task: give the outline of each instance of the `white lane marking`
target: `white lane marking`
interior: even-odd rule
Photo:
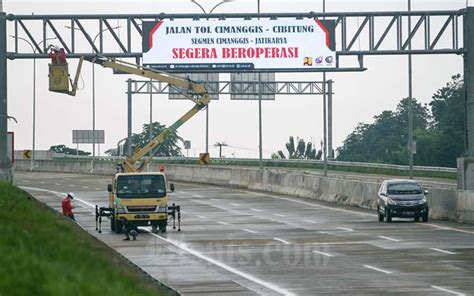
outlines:
[[[196,217],[203,219],[206,219],[208,217],[200,215],[196,215]]]
[[[60,186],[62,185],[59,183],[55,183],[55,185]]]
[[[247,229],[241,229],[244,231],[255,234],[259,232]]]
[[[281,242],[285,244],[291,244],[291,243],[282,239],[276,238],[272,238],[275,240]]]
[[[86,186],[82,186],[83,188],[88,189],[90,188]]]
[[[219,201],[219,199],[214,198],[210,198],[210,200],[217,201]],[[196,197],[200,197],[202,196],[196,195]]]
[[[41,184],[45,184],[47,182],[42,181],[38,182]]]
[[[217,223],[224,225],[230,225],[228,223],[220,221],[217,221]]]
[[[323,255],[329,257],[334,257],[334,255],[327,253],[313,250],[313,253],[315,253]]]
[[[260,212],[264,211],[263,210],[252,208],[250,208],[251,211]]]
[[[318,231],[318,233],[332,235],[333,233],[332,232],[324,231]]]
[[[236,206],[240,206],[240,204],[234,203],[230,203],[230,205]]]
[[[200,195],[196,194],[192,194],[192,196],[197,197],[203,197]]]
[[[458,254],[453,252],[452,252],[436,248],[429,248],[432,250],[444,253],[453,255]]]
[[[204,255],[203,254],[188,247],[184,244],[161,236],[156,234],[152,233],[149,229],[141,228],[143,230],[154,236],[183,250],[193,255],[228,271],[251,281],[283,295],[288,296],[292,296],[296,295],[291,292],[276,285],[262,280],[249,274],[245,273],[230,266],[226,264],[213,259]],[[21,189],[42,191],[51,193],[62,196],[66,194],[54,191],[36,188],[25,187],[21,187]],[[78,198],[74,198],[77,200],[95,209],[95,206],[89,203]]]
[[[67,186],[71,187],[75,187],[75,185],[71,184]]]
[[[453,294],[459,296],[465,296],[466,294],[454,291],[444,288],[437,286],[436,286],[433,285],[429,287],[445,292]]]
[[[276,285],[262,280],[256,277],[239,270],[226,264],[209,257],[193,249],[189,248],[186,244],[163,237],[157,234],[151,233],[150,229],[141,228],[150,234],[187,252],[195,256],[219,267],[253,282],[257,284],[265,287],[277,293],[284,295],[291,296],[296,295],[289,291],[280,287]]]
[[[349,228],[341,227],[335,227],[338,229],[344,230],[350,232],[354,232],[354,230]]]
[[[428,226],[440,229],[447,230],[455,231],[464,233],[469,234],[474,234],[474,231],[470,231],[454,228],[445,226],[441,226],[433,224],[427,223],[421,223],[416,225],[427,226]]]
[[[377,236],[380,238],[396,242],[400,242],[400,240],[394,238],[383,236]]]
[[[282,217],[288,217],[286,215],[280,214],[274,214],[275,216]]]
[[[43,189],[30,187],[23,187],[23,186],[19,188],[21,188],[27,190],[32,190],[45,192],[49,193],[62,197],[66,195],[66,193],[59,192],[50,190]],[[74,201],[78,201],[90,207],[95,208],[95,205],[92,204],[79,198],[76,196],[74,199]]]
[[[369,269],[370,269],[381,272],[387,274],[391,274],[391,272],[389,271],[374,267],[375,266],[367,265],[362,265],[365,267]]]
[[[186,212],[187,211],[181,210],[180,211],[180,212],[185,214]]]
[[[317,223],[316,221],[308,220],[304,220],[302,221],[314,224],[318,224]]]
[[[30,183],[32,181],[26,180],[21,181],[25,183]]]
[[[103,189],[99,188],[95,188],[95,190],[98,190],[99,191]]]

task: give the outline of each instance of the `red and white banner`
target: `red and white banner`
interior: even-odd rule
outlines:
[[[228,20],[163,20],[156,22],[145,22],[143,36],[143,64],[150,67],[174,71],[212,70],[216,71],[275,70],[288,70],[303,69],[316,71],[321,68],[335,68],[334,21],[320,21],[316,19],[304,19],[300,20],[290,19],[272,20],[266,19],[242,20],[230,19]]]

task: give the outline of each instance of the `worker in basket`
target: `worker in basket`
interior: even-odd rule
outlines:
[[[66,58],[66,54],[64,50],[64,48],[59,48],[59,46],[54,46],[50,45],[50,52],[48,53],[48,57],[51,58],[51,63],[54,64],[65,64],[67,63]]]

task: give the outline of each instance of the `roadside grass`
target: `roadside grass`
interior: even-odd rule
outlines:
[[[105,245],[98,241],[83,230],[73,222],[66,219],[17,188],[4,182],[0,182],[0,295],[165,295],[165,290],[150,279],[141,274],[131,265]]]

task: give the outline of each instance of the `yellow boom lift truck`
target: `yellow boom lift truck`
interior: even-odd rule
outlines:
[[[168,136],[209,104],[210,98],[204,85],[184,78],[157,71],[134,64],[109,58],[96,57],[89,60],[89,61],[120,72],[137,75],[170,84],[180,89],[181,94],[195,103],[194,107],[161,133],[144,146],[135,150],[134,154],[127,158],[117,167],[117,171],[107,189],[109,193],[109,207],[96,207],[96,230],[101,231],[101,225],[102,217],[109,217],[111,221],[111,230],[118,233],[122,231],[124,221],[139,226],[151,226],[154,232],[160,231],[165,233],[169,216],[173,221],[173,228],[175,228],[176,213],[178,217],[178,232],[180,228],[180,207],[175,205],[169,206],[168,192],[174,192],[174,184],[170,184],[168,189],[166,177],[164,172],[142,172],[143,168],[153,159],[153,151],[166,140]],[[61,91],[62,93],[75,94],[77,82],[73,86],[72,91]],[[78,77],[80,70],[79,66],[75,77]],[[82,57],[79,63],[82,64]]]

